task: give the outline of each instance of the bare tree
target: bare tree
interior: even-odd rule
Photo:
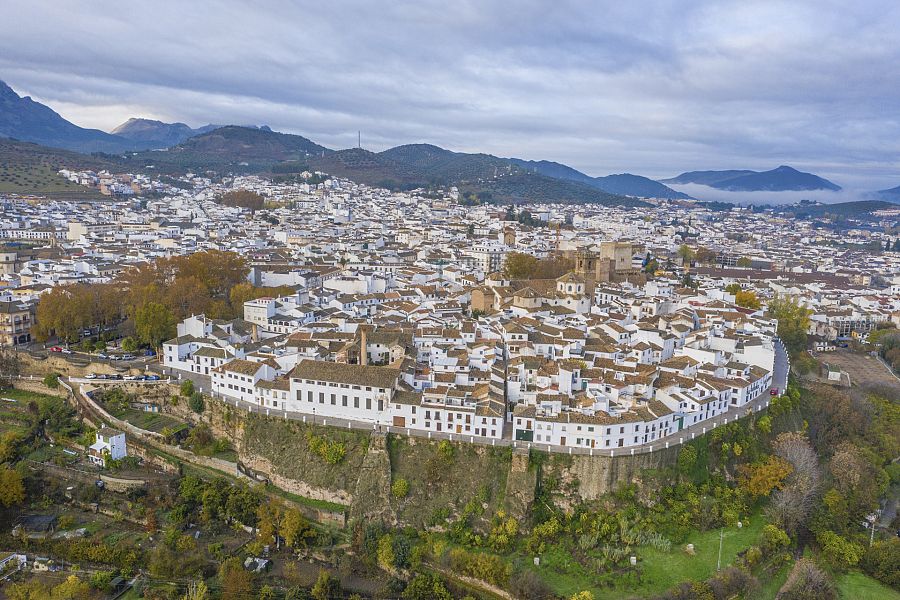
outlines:
[[[805,522],[814,507],[820,489],[821,473],[818,458],[806,437],[797,432],[787,432],[779,435],[773,444],[775,454],[789,462],[794,467],[783,488],[775,493],[768,510],[771,518],[788,533],[795,534]]]
[[[0,352],[0,388],[4,389],[12,387],[13,381],[20,373],[20,361],[16,352],[8,349],[2,349]]]
[[[788,578],[776,596],[776,600],[834,600],[837,596],[833,585],[827,574],[816,566],[811,560],[803,558],[797,561]]]

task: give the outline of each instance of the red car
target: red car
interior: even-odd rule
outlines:
[[[63,351],[63,348],[58,346],[54,346],[50,348],[49,347],[49,351],[59,353]]]
[[[772,396],[776,396],[778,393],[778,388],[772,388],[770,391],[770,395]]]

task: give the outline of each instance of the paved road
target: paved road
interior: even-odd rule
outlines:
[[[433,432],[373,424],[365,421],[355,421],[267,409],[235,399],[217,396],[220,400],[248,412],[316,424],[359,430],[375,430],[403,435],[439,439],[459,440],[494,446],[511,446],[515,448],[534,448],[559,453],[618,456],[650,452],[688,441],[710,430],[764,409],[769,405],[771,398],[766,388],[757,398],[741,407],[735,407],[718,416],[690,426],[668,436],[644,445],[609,450],[568,447],[512,440],[511,428],[506,428],[503,439],[484,438],[477,436]],[[776,354],[773,374],[772,387],[777,387],[781,394],[787,386],[789,367],[789,359],[781,340],[776,340]],[[147,368],[165,375],[171,375],[176,384],[178,379],[190,379],[199,390],[211,395],[210,376],[167,369],[157,363]]]

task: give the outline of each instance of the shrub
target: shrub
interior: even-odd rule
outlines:
[[[205,405],[202,394],[198,392],[193,392],[190,396],[188,403],[189,408],[194,412],[199,414],[203,412],[205,408]]]
[[[831,531],[824,531],[817,536],[817,540],[821,546],[823,554],[826,559],[831,565],[838,569],[844,569],[855,566],[860,560],[864,554],[864,550],[862,546],[845,538]]]
[[[511,580],[510,585],[510,591],[514,597],[524,600],[544,600],[542,599],[553,597],[553,591],[544,581],[539,575],[530,570],[526,570],[516,574]]]
[[[329,464],[335,465],[341,462],[344,458],[346,454],[346,447],[344,443],[339,441],[331,441],[324,437],[317,436],[308,430],[306,434],[306,438],[308,446],[313,453]]]
[[[438,451],[441,456],[444,460],[449,462],[453,459],[454,455],[454,448],[452,443],[447,440],[441,440],[438,445]]]
[[[409,492],[410,488],[409,484],[407,480],[402,478],[397,478],[393,483],[391,489],[393,496],[397,498],[403,498],[407,496]]]
[[[776,526],[771,524],[767,524],[762,528],[761,537],[760,548],[766,556],[771,556],[790,545],[790,539],[786,532]]]
[[[680,449],[677,461],[679,469],[683,473],[689,473],[696,463],[698,456],[696,448],[691,445],[685,445]]]
[[[876,543],[864,553],[861,563],[862,569],[869,575],[887,585],[896,588],[900,588],[900,538],[895,537],[885,541]]]
[[[43,384],[47,387],[53,389],[57,389],[59,386],[59,374],[55,373],[47,374],[43,379]]]
[[[188,379],[182,382],[180,386],[180,392],[183,397],[189,397],[193,394],[195,390],[194,385],[192,381]]]

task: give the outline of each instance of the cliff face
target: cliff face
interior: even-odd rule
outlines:
[[[243,422],[237,442],[241,462],[267,477],[278,487],[303,496],[348,505],[350,519],[377,519],[394,526],[441,527],[465,514],[477,526],[485,527],[499,509],[519,520],[524,526],[531,512],[538,484],[555,481],[554,496],[562,506],[571,506],[583,501],[592,501],[626,483],[643,483],[646,472],[673,466],[678,457],[678,448],[645,454],[612,458],[599,456],[537,455],[530,457],[527,452],[461,443],[441,442],[312,426],[290,421],[246,415],[234,415]],[[328,464],[310,448],[309,435],[345,445],[346,455],[338,464]],[[408,492],[404,495],[392,494],[392,484],[404,479]]]

